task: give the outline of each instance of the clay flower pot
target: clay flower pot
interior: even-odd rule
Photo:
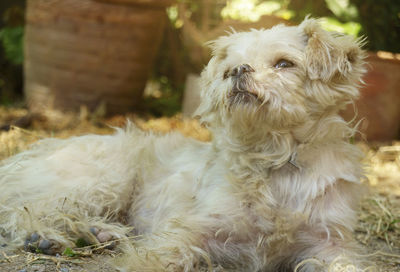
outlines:
[[[108,114],[125,112],[134,109],[140,102],[145,84],[160,43],[166,18],[165,13],[165,7],[172,1],[160,0],[27,0],[27,6],[25,40],[25,61],[24,65],[25,79],[25,93],[28,105],[32,111],[40,111],[47,108],[53,108],[63,110],[78,110],[82,104],[93,110],[101,104],[105,103]]]
[[[364,119],[360,126],[360,130],[364,135],[368,141],[385,141],[399,139],[400,125],[400,55],[386,52],[380,52],[374,53],[370,52],[366,61],[369,63],[368,72],[364,78],[365,83],[364,87],[360,90],[361,95],[360,99],[356,102],[356,107],[358,112],[357,119]],[[354,116],[354,109],[351,104],[343,114],[346,120],[351,120]]]

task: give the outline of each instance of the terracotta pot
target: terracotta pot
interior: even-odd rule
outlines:
[[[95,0],[95,1],[108,3],[119,4],[123,4],[141,6],[145,6],[153,8],[156,7],[164,8],[167,6],[171,5],[173,2],[173,0]]]
[[[369,70],[366,76],[364,77],[365,85],[361,90],[361,98],[356,102],[356,106],[358,113],[357,119],[365,118],[361,124],[360,129],[368,141],[385,141],[399,139],[400,125],[400,55],[386,52],[379,52],[377,53],[369,53],[367,60],[369,64]],[[354,115],[354,109],[351,104],[343,114],[346,120],[350,120]]]
[[[47,107],[64,110],[78,110],[82,104],[87,105],[89,109],[93,110],[101,104],[105,102],[109,114],[120,113],[134,109],[140,102],[145,84],[161,40],[165,18],[165,7],[171,1],[141,0],[27,0],[27,6],[25,40],[25,92],[28,104],[31,110],[40,111]]]

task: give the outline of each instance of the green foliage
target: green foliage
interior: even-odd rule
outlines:
[[[357,20],[358,16],[358,11],[356,7],[349,1],[351,0],[325,0],[326,4],[329,9],[334,15],[337,18],[343,22],[346,21],[352,21]]]
[[[371,50],[382,50],[394,52],[400,52],[400,1],[386,0],[305,0],[299,1],[291,0],[288,8],[295,11],[294,21],[300,22],[308,13],[315,17],[324,17],[323,25],[326,29],[340,32],[356,36],[366,36],[368,41],[367,46]]]
[[[273,15],[288,20],[293,20],[299,22],[303,20],[305,16],[310,14],[314,17],[318,17],[323,18],[323,27],[331,31],[335,31],[352,35],[357,36],[362,26],[357,22],[358,14],[357,8],[348,0],[304,0],[300,1],[288,0],[272,0],[268,1],[254,0],[232,0],[227,2],[227,5],[222,9],[221,14],[222,18],[227,19],[232,19],[244,21],[258,21],[262,15]]]
[[[400,1],[386,0],[300,0],[272,0],[268,1],[256,0],[230,0],[222,10],[221,14],[222,18],[228,18],[246,21],[257,21],[263,15],[273,15],[298,22],[302,21],[305,16],[309,15],[323,19],[323,27],[328,30],[335,31],[356,36],[365,35],[368,40],[368,46],[370,50],[383,50],[395,52],[400,52]]]
[[[2,45],[4,49],[5,56],[8,60],[14,64],[18,65],[23,63],[23,44],[24,26],[17,26],[15,27],[6,27],[0,30],[0,38]]]
[[[76,254],[74,250],[68,247],[67,247],[62,254],[63,255],[68,257],[72,257],[76,256]]]
[[[163,116],[172,116],[178,113],[181,109],[181,96],[180,92],[174,91],[176,92],[172,92],[168,95],[160,97],[161,98],[148,97],[144,99],[144,103],[147,110],[151,112],[153,115],[158,117]]]
[[[292,20],[299,23],[300,22],[308,15],[310,15],[314,17],[330,17],[334,16],[332,12],[328,7],[325,0],[291,0],[288,5],[288,9],[292,10],[295,12],[294,16]]]
[[[359,23],[352,21],[344,23],[340,22],[337,18],[327,17],[322,20],[321,24],[323,28],[329,31],[334,31],[342,33],[345,33],[350,35],[357,36],[359,35],[361,29],[361,25]]]
[[[359,21],[362,26],[361,34],[365,35],[368,39],[368,45],[370,50],[384,50],[397,53],[400,52],[400,1],[384,0],[377,1],[375,0],[350,0],[357,7],[359,14]]]
[[[153,90],[148,91],[153,94],[145,96],[143,105],[145,110],[150,112],[156,116],[172,116],[178,113],[181,109],[182,92],[182,87],[172,87],[171,83],[166,76],[161,76],[150,81],[152,84],[146,86]]]

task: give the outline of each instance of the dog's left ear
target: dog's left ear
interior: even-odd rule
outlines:
[[[307,43],[305,52],[307,69],[308,73],[310,79],[315,80],[319,79],[326,82],[337,76],[350,79],[359,80],[362,75],[365,71],[364,64],[365,53],[361,48],[363,41],[362,39],[356,39],[350,36],[323,30],[316,19],[307,19],[300,24],[300,25],[306,36]]]

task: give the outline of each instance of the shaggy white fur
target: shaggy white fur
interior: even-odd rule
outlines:
[[[363,174],[360,151],[348,141],[355,131],[338,115],[338,111],[358,97],[358,85],[365,70],[360,42],[350,37],[323,31],[316,20],[306,19],[301,25],[290,27],[280,25],[271,29],[229,34],[210,43],[214,54],[201,76],[203,86],[202,101],[196,113],[213,133],[212,143],[204,143],[173,133],[163,136],[143,132],[130,125],[111,136],[91,135],[64,140],[46,139],[39,142],[29,150],[3,161],[0,168],[0,234],[5,241],[21,246],[30,234],[35,233],[61,247],[72,246],[74,241],[81,237],[96,243],[96,238],[91,228],[95,227],[121,239],[131,234],[138,237],[124,244],[125,254],[117,264],[122,271],[191,271],[205,264],[211,269],[218,265],[228,270],[241,271],[292,271],[297,264],[308,258],[315,258],[328,263],[341,254],[351,256],[353,249],[352,234],[360,192],[359,181]],[[324,271],[325,267],[317,267],[306,261],[299,271]]]

